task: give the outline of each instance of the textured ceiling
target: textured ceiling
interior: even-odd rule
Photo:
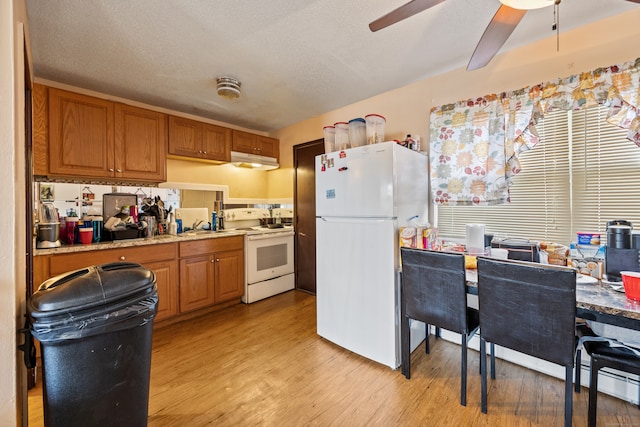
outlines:
[[[483,32],[499,5],[499,0],[450,0],[376,33],[369,32],[368,23],[402,4],[407,0],[35,0],[27,0],[32,51],[36,78],[46,79],[261,131],[271,131],[434,75],[465,66]],[[640,6],[623,0],[563,0],[560,9],[561,30],[566,31]],[[544,38],[552,37],[553,7],[528,12],[501,52]],[[214,80],[223,74],[237,78],[242,82],[242,97],[232,101],[217,97]]]

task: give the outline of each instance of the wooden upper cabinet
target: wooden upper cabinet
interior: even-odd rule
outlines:
[[[208,160],[213,160],[226,162],[230,160],[231,130],[223,127],[184,118],[173,116],[169,116],[169,146],[168,153],[172,155]]]
[[[117,103],[115,107],[115,163],[114,172],[116,178],[122,178],[158,182],[166,181],[167,122],[167,116],[162,113]]]
[[[274,138],[267,137],[258,135],[256,141],[262,155],[270,157],[279,158],[279,140]]]
[[[48,96],[49,140],[48,147],[48,170],[46,175],[95,179],[99,178],[157,182],[166,181],[167,119],[166,114],[49,87]],[[35,175],[44,175],[38,168],[38,161],[34,159]]]
[[[203,123],[202,126],[202,142],[203,158],[215,160],[230,161],[231,132],[230,129],[219,126]]]
[[[113,177],[114,157],[114,148],[113,103],[108,101],[66,91],[49,88],[49,173],[54,175],[105,178]]]
[[[232,137],[232,151],[236,151],[245,153],[277,158],[279,157],[279,139],[271,138],[236,130],[233,130]]]

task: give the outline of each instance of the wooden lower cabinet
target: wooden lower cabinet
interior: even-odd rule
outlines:
[[[167,260],[142,264],[147,268],[153,271],[156,277],[158,297],[158,311],[155,319],[158,321],[170,318],[179,314],[178,305],[178,264],[176,260]]]
[[[148,245],[115,249],[108,249],[38,256],[34,257],[34,291],[46,280],[58,275],[90,266],[116,262],[130,262],[137,263],[153,271],[156,276],[157,288],[159,300],[156,321],[173,318],[181,314],[209,307],[219,303],[240,299],[244,291],[244,239],[242,235],[184,242]]]
[[[157,321],[166,319],[179,314],[178,305],[178,276],[177,243],[114,249],[96,250],[81,252],[54,255],[38,256],[34,257],[34,290],[47,279],[67,272],[91,266],[114,262],[129,262],[138,263],[154,272],[156,276],[158,296],[158,312],[155,319]]]
[[[212,255],[204,255],[202,256],[191,257],[180,260],[180,312],[186,312],[205,307],[214,304],[215,300],[214,291],[214,268]]]
[[[210,239],[180,243],[180,312],[186,312],[242,297],[244,290],[244,262],[243,239],[242,235],[224,238]]]

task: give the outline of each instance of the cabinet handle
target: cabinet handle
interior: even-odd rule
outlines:
[[[114,172],[114,169],[113,168],[109,168],[110,173],[111,172]]]
[[[125,261],[125,256],[121,256],[120,259],[120,261]]]
[[[207,153],[207,151],[202,151],[202,153],[206,155]]]
[[[122,171],[119,167],[117,170],[118,173],[121,173]]]
[[[217,259],[214,261],[218,262],[221,260]]]

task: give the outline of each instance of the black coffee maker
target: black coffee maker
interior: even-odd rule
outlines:
[[[629,221],[623,220],[615,220],[607,222],[607,241],[605,258],[607,281],[621,281],[620,271],[636,271],[640,272],[640,239],[634,237],[632,233],[632,225]],[[640,238],[640,235],[635,236]]]

